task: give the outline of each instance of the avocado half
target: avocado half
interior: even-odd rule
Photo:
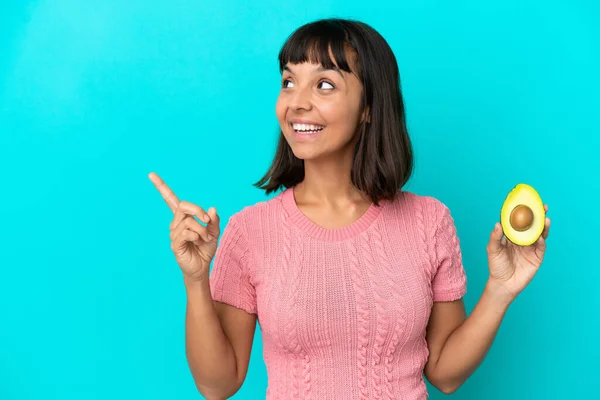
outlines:
[[[528,184],[520,183],[515,186],[508,194],[504,201],[501,211],[500,221],[506,238],[516,245],[523,246],[528,246],[536,242],[544,230],[546,216],[542,199],[536,190]]]

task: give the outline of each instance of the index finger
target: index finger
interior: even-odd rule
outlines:
[[[170,208],[172,212],[175,212],[180,202],[180,201],[174,193],[166,184],[156,173],[153,172],[149,174],[149,178],[158,190],[167,204]]]

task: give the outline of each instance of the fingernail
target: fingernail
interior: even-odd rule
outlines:
[[[204,214],[203,219],[204,222],[209,222],[210,218],[209,218],[208,214]]]
[[[212,241],[213,239],[212,235],[208,235],[207,237],[207,241]]]

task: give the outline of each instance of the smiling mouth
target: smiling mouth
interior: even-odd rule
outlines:
[[[307,124],[291,123],[290,125],[295,132],[302,135],[309,135],[318,133],[324,129],[326,127],[321,125]]]

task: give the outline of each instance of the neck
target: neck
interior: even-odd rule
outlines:
[[[310,203],[314,202],[323,203],[340,203],[361,201],[366,201],[367,197],[352,184],[351,179],[352,156],[348,155],[342,159],[338,157],[325,160],[308,160],[304,162],[305,176],[303,181],[297,185],[295,192],[297,197],[301,202]]]

